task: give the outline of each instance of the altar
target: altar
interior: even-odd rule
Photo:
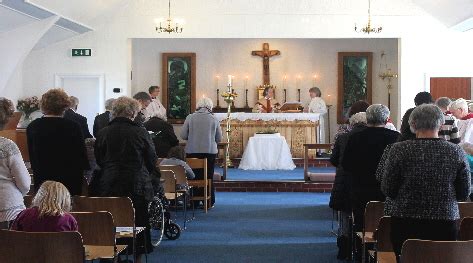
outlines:
[[[230,115],[231,123],[231,136],[229,150],[230,154],[230,158],[241,158],[250,137],[254,136],[258,132],[270,129],[277,131],[281,136],[285,137],[293,158],[303,158],[304,154],[304,144],[323,143],[325,138],[324,129],[324,119],[322,114],[314,113],[239,113],[237,112]],[[220,122],[223,131],[225,132],[227,113],[215,113],[215,115]]]

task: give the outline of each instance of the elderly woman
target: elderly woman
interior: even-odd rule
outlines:
[[[207,158],[207,174],[208,175],[204,175],[202,171],[195,171],[195,179],[202,179],[206,176],[208,179],[212,179],[214,173],[215,159],[218,152],[217,145],[222,139],[222,133],[219,122],[212,112],[213,106],[212,99],[205,97],[200,99],[197,105],[197,109],[194,113],[189,115],[186,119],[180,133],[181,138],[188,141],[185,148],[188,158]],[[214,184],[211,184],[211,201],[212,207],[215,202],[215,191]],[[202,195],[198,191],[195,195]]]
[[[351,182],[350,191],[353,214],[354,212],[355,231],[361,231],[363,226],[363,217],[366,204],[370,201],[384,201],[385,198],[381,191],[380,186],[375,176],[376,170],[381,157],[386,146],[395,142],[399,136],[398,132],[385,128],[390,112],[386,106],[379,104],[373,104],[366,110],[367,126],[364,130],[351,134],[347,142],[342,163],[344,172],[348,174]]]
[[[449,105],[449,110],[452,114],[454,116],[458,119],[458,131],[461,142],[473,143],[473,113],[468,113],[468,104],[466,100],[460,98],[456,100]]]
[[[127,196],[132,199],[135,212],[135,226],[148,227],[146,232],[147,238],[146,244],[137,244],[137,253],[140,255],[146,252],[152,252],[152,246],[150,242],[149,222],[149,216],[147,210],[148,203],[152,200],[158,188],[159,182],[159,174],[155,168],[157,159],[153,143],[148,132],[137,123],[133,121],[136,116],[141,109],[139,102],[134,99],[126,97],[120,97],[113,103],[112,112],[112,120],[109,125],[101,130],[98,135],[95,146],[95,153],[97,164],[101,168],[101,172],[96,179],[94,176],[93,186],[95,190],[94,195],[103,196]],[[143,240],[139,237],[138,243]],[[144,245],[146,250],[143,250]]]
[[[179,140],[175,134],[173,126],[169,123],[160,117],[156,116],[152,116],[149,120],[144,123],[144,127],[149,131],[154,133],[152,140],[153,140],[156,152],[159,158],[166,158],[168,155],[168,153],[171,148],[179,145]]]
[[[365,112],[360,112],[353,115],[349,120],[351,132],[340,134],[335,141],[330,161],[336,167],[336,174],[334,183],[331,194],[329,205],[332,209],[342,212],[341,221],[337,243],[339,247],[339,252],[337,258],[341,260],[349,259],[351,255],[351,241],[349,229],[349,217],[351,213],[351,208],[349,198],[349,191],[348,175],[345,173],[341,164],[343,159],[345,147],[349,137],[351,134],[363,130],[366,126],[367,121]]]
[[[66,186],[72,195],[81,195],[84,170],[89,170],[89,166],[84,139],[80,125],[74,121],[62,118],[65,110],[69,108],[70,103],[69,96],[61,89],[51,89],[42,96],[40,106],[44,116],[31,122],[27,129],[27,138],[31,167],[33,171],[34,187],[36,192],[44,181],[48,180],[60,182]]]
[[[400,254],[403,242],[408,239],[447,240],[455,240],[457,236],[457,227],[455,222],[459,217],[458,202],[466,199],[470,191],[470,169],[464,152],[460,146],[448,142],[438,137],[439,130],[444,121],[443,112],[435,105],[422,105],[416,107],[412,112],[409,118],[409,123],[416,134],[416,139],[397,143],[393,145],[383,154],[383,160],[378,170],[378,179],[380,179],[382,192],[388,197],[385,214],[392,217],[391,230],[391,239],[395,253]]]
[[[14,142],[4,137],[0,136],[0,229],[5,229],[9,227],[9,223],[16,218],[19,213],[25,208],[23,200],[23,196],[30,190],[31,178],[25,165],[18,147]],[[0,132],[14,112],[12,101],[4,98],[0,98]]]
[[[361,100],[352,104],[348,113],[348,118],[350,118],[355,114],[361,112],[366,112],[366,110],[370,105],[368,102]],[[337,133],[335,135],[335,142],[339,135],[351,131],[352,128],[348,120],[346,124],[339,125]]]

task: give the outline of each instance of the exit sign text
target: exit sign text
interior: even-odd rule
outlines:
[[[91,56],[91,49],[72,49],[72,56]]]

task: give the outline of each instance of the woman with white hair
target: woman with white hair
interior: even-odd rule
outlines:
[[[460,146],[446,141],[438,136],[439,129],[444,122],[444,117],[440,108],[434,105],[421,105],[414,109],[409,118],[409,123],[416,134],[416,139],[396,143],[385,150],[377,172],[377,177],[380,181],[382,191],[387,197],[384,215],[391,216],[391,239],[394,251],[399,256],[403,242],[408,239],[443,240],[456,240],[457,234],[457,227],[456,222],[459,218],[459,211],[457,202],[465,200],[470,192],[470,168],[466,159],[465,153]]]
[[[139,259],[143,253],[154,251],[150,241],[149,223],[148,204],[159,190],[159,180],[160,174],[156,169],[157,157],[151,137],[146,130],[140,126],[140,124],[133,121],[142,107],[137,100],[127,97],[120,97],[113,102],[112,111],[112,120],[109,125],[103,128],[98,134],[95,145],[95,153],[97,164],[101,169],[100,173],[95,174],[92,180],[91,185],[93,195],[108,197],[130,197],[133,202],[133,206],[135,210],[135,225],[141,227],[147,227],[145,233],[146,237],[146,244],[139,243],[143,241],[142,237],[137,239],[136,249]]]
[[[458,128],[458,132],[461,142],[473,143],[473,113],[469,113],[468,108],[468,102],[464,99],[461,98],[456,100],[449,105],[449,110],[458,120],[457,124]]]
[[[347,177],[341,164],[343,159],[344,154],[343,154],[348,140],[351,134],[361,131],[366,128],[367,121],[365,112],[360,112],[351,116],[349,120],[350,132],[339,134],[336,139],[331,153],[330,161],[336,168],[336,174],[330,198],[329,206],[333,209],[341,212],[341,220],[337,242],[339,249],[337,258],[341,260],[349,259],[351,255],[351,241],[349,227],[349,217],[351,214],[351,209],[349,191],[349,185],[347,181]]]
[[[222,133],[219,122],[212,112],[213,107],[213,103],[210,98],[204,97],[199,100],[197,104],[197,108],[195,112],[187,116],[181,131],[180,135],[182,139],[187,140],[187,142],[185,150],[188,158],[207,158],[207,178],[212,180],[214,172],[215,159],[218,152],[217,145],[222,139]],[[214,183],[211,186],[211,204],[215,204],[215,192]],[[203,171],[196,171],[195,173],[196,179],[204,179]],[[201,195],[201,193],[196,192],[195,195]]]
[[[385,198],[381,191],[380,186],[375,176],[377,167],[384,150],[388,145],[396,142],[399,135],[398,132],[385,128],[389,118],[390,112],[386,106],[379,104],[373,104],[366,109],[367,127],[361,131],[352,134],[348,140],[344,153],[342,164],[345,173],[348,173],[351,181],[350,190],[351,203],[354,215],[355,227],[355,231],[361,231],[363,224],[363,217],[366,204],[370,201],[384,201]]]

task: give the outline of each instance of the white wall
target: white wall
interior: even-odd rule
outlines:
[[[162,53],[171,52],[195,52],[197,63],[197,98],[203,95],[212,98],[216,104],[216,75],[220,76],[218,88],[223,91],[227,82],[227,74],[235,75],[234,85],[236,92],[240,95],[235,102],[236,107],[245,107],[245,76],[249,77],[246,89],[249,89],[249,104],[251,108],[256,101],[256,87],[262,84],[262,58],[250,55],[252,50],[261,50],[263,42],[268,42],[271,49],[281,50],[281,55],[270,58],[271,83],[277,86],[276,95],[278,100],[283,101],[283,76],[288,75],[286,86],[288,101],[297,101],[297,89],[301,88],[301,101],[305,104],[309,103],[308,90],[313,84],[313,75],[317,75],[315,85],[321,88],[326,103],[334,105],[331,111],[331,130],[335,132],[336,124],[337,68],[338,62],[337,52],[373,52],[373,103],[387,104],[387,94],[386,83],[377,77],[380,71],[384,71],[386,65],[393,70],[397,70],[398,61],[398,39],[133,39],[132,60],[133,79],[131,83],[131,89],[133,94],[139,91],[146,91],[150,85],[160,85],[162,80]],[[391,98],[393,117],[396,122],[398,113],[397,91]],[[387,54],[381,61],[382,50]],[[220,97],[221,106],[225,105]],[[394,91],[398,85],[394,82]],[[300,75],[300,81],[295,80]]]

